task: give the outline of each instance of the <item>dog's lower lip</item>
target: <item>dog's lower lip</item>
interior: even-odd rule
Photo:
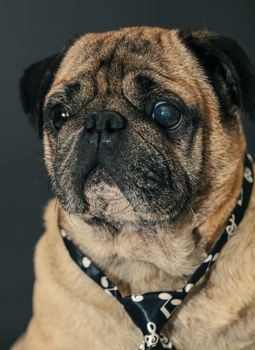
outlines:
[[[103,181],[105,182],[112,183],[113,181],[112,177],[111,176],[107,170],[98,165],[94,166],[85,178],[85,182],[84,185],[85,189],[91,185],[96,185]]]
[[[84,182],[85,187],[87,187],[91,181],[91,183],[95,182],[96,183],[97,178],[98,180],[98,175],[97,173],[99,169],[97,165],[93,167],[88,173],[85,177]]]

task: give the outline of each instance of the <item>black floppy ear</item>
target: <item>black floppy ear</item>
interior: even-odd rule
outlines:
[[[255,71],[254,66],[244,51],[235,40],[222,36],[203,30],[205,31],[190,32],[182,35],[186,44],[194,53],[203,67],[207,75],[217,94],[224,113],[224,118],[232,119],[234,113],[237,109],[251,120],[255,121]]]
[[[25,70],[21,79],[19,87],[20,89],[20,96],[24,111],[29,116],[29,120],[32,125],[36,128],[38,132],[40,137],[42,136],[43,120],[43,114],[42,116],[43,109],[44,99],[52,84],[57,71],[63,58],[68,50],[75,42],[81,35],[75,35],[64,47],[59,53],[53,55],[33,64]]]
[[[40,137],[42,136],[42,110],[44,99],[54,79],[55,74],[59,66],[60,62],[60,57],[58,53],[53,55],[33,64],[25,70],[21,79],[20,80],[20,96],[24,111],[29,116],[29,120],[32,125],[36,128],[38,132]]]

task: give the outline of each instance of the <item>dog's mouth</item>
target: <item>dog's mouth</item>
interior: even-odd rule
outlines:
[[[104,183],[109,185],[110,186],[114,186],[115,184],[113,179],[107,171],[103,168],[97,165],[92,169],[88,175],[85,180],[84,188],[85,194],[91,187],[96,186],[100,186],[100,184]]]
[[[134,212],[130,203],[120,190],[111,175],[103,168],[99,166],[96,166],[85,179],[84,190],[84,194],[85,200],[88,204],[88,208],[84,214],[85,221],[96,226],[108,226],[111,232],[116,230],[127,221],[134,220]]]
[[[102,228],[113,234],[119,233],[123,227],[131,227],[134,229],[142,229],[153,230],[156,226],[160,225],[164,226],[169,224],[169,214],[158,216],[154,215],[149,212],[142,213],[133,206],[127,195],[123,194],[113,177],[106,169],[100,166],[93,167],[93,169],[85,179],[84,190],[84,198],[88,205],[87,209],[83,215],[84,220],[90,225],[97,229],[101,230]]]

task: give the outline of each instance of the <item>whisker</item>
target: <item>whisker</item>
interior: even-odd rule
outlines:
[[[130,202],[127,206],[121,209],[120,210],[113,213],[111,213],[111,215],[115,215],[120,213],[124,211],[130,207],[131,206]]]
[[[189,206],[190,212],[192,213],[194,220],[194,221],[197,227],[198,225],[199,227],[199,222],[194,211],[190,205]]]

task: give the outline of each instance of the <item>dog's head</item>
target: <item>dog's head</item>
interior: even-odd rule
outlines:
[[[255,119],[255,81],[250,60],[235,41],[205,31],[186,33],[176,30],[142,27],[131,28],[99,34],[87,34],[73,41],[59,53],[29,67],[21,80],[21,95],[25,111],[29,114],[32,123],[43,137],[46,165],[54,191],[62,207],[69,213],[76,214],[93,227],[103,227],[116,234],[127,225],[152,228],[158,225],[174,225],[181,222],[188,212],[197,213],[208,206],[208,199],[213,192],[216,198],[220,188],[232,178],[242,159],[245,143],[240,119],[244,114]]]

